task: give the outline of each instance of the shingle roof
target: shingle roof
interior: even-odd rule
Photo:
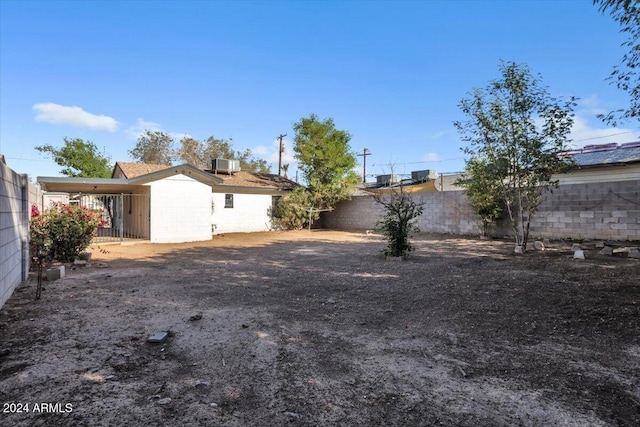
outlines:
[[[224,181],[221,185],[258,188],[276,188],[282,190],[292,190],[300,185],[295,182],[278,175],[272,174],[261,174],[244,171],[240,171],[230,175],[221,173],[215,174],[210,170],[205,171]],[[127,162],[117,162],[115,167],[119,166],[123,173],[125,178],[129,179],[170,168],[173,166]]]
[[[579,152],[571,152],[572,155],[577,165],[582,167],[587,166],[604,165],[640,162],[640,144],[633,143],[629,143],[607,149],[591,151],[586,147]]]
[[[114,168],[119,166],[124,175],[124,178],[130,179],[136,177],[148,174],[173,167],[170,165],[146,164],[144,163],[122,162],[116,162],[116,166]]]
[[[297,183],[281,176],[274,174],[261,174],[244,171],[239,171],[232,175],[217,173],[215,176],[224,180],[224,181],[221,185],[245,187],[274,187],[283,190],[292,190],[299,186]],[[211,172],[208,169],[207,172]]]

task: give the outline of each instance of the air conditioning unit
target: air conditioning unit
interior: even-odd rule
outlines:
[[[420,182],[424,182],[428,180],[436,179],[437,178],[437,174],[435,170],[422,170],[418,171],[412,171],[411,174],[411,179],[414,181]]]
[[[377,178],[377,185],[382,186],[387,186],[399,182],[399,176],[395,174],[388,174],[386,175],[378,175]]]
[[[221,159],[212,159],[212,170],[216,173],[221,172],[230,174],[234,172],[240,172],[240,164],[239,160]]]

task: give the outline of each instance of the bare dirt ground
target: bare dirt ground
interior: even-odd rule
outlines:
[[[386,261],[378,252],[385,246],[378,236],[332,231],[229,234],[204,243],[171,245],[143,244],[94,247],[90,265],[68,271],[65,279],[45,284],[42,301],[34,301],[35,278],[20,287],[0,312],[0,426],[136,426],[181,425],[187,426],[342,425],[571,426],[640,425],[640,260],[600,256],[595,249],[587,250],[587,260],[574,260],[566,242],[553,243],[546,251],[513,256],[513,242],[418,235],[413,256],[404,262]],[[163,329],[172,331],[166,343],[149,344],[146,337]]]

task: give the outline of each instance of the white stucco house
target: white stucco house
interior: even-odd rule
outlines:
[[[105,225],[99,232],[98,239],[110,240],[143,239],[158,243],[201,241],[210,239],[216,233],[265,231],[271,229],[270,209],[275,200],[295,188],[299,184],[277,175],[259,174],[243,171],[225,173],[218,171],[202,170],[188,164],[174,166],[121,162],[116,162],[111,178],[86,178],[38,177],[37,181],[46,192],[69,194],[69,202],[101,210]]]

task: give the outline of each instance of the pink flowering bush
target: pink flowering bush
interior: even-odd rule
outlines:
[[[98,228],[101,223],[100,211],[70,204],[55,203],[43,213],[39,212],[37,206],[32,206],[30,226],[30,240],[31,256],[40,263],[48,261],[73,262],[78,256],[83,251],[88,247]]]

